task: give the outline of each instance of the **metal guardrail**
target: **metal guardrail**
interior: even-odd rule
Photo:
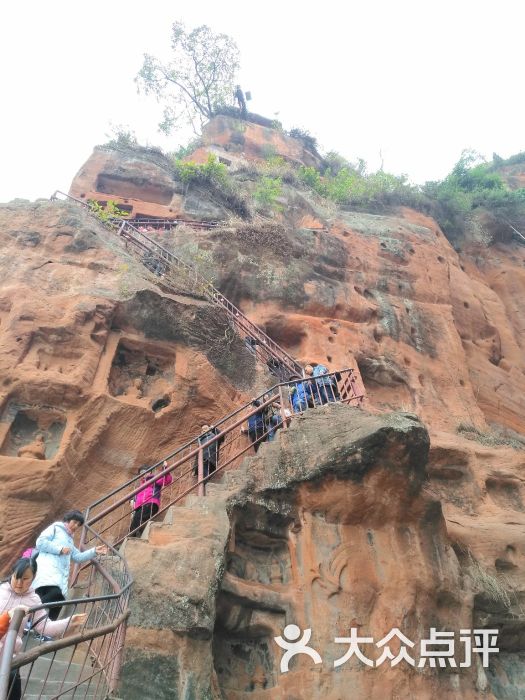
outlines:
[[[186,443],[177,450],[151,466],[144,472],[128,481],[91,505],[86,514],[86,521],[116,547],[128,536],[137,534],[152,517],[145,519],[133,529],[131,523],[133,512],[132,501],[150,479],[159,480],[170,474],[172,482],[163,488],[160,508],[155,517],[193,492],[205,495],[205,484],[217,473],[237,467],[245,456],[263,442],[274,438],[277,430],[286,428],[294,416],[307,410],[332,402],[360,405],[363,399],[363,392],[359,390],[358,378],[351,368],[314,378],[300,379],[278,384],[214,424],[216,435],[203,443],[201,435]],[[240,428],[249,426],[248,419],[258,417],[256,430],[242,432]],[[83,544],[92,546],[88,536]]]
[[[230,324],[237,334],[247,342],[247,347],[275,374],[282,380],[293,374],[302,375],[302,366],[256,325],[247,318],[242,311],[231,302],[215,287],[192,266],[179,258],[139,230],[129,222],[122,221],[117,233],[130,244],[145,263],[163,276],[163,281],[171,282],[176,289],[181,271],[184,276],[182,284],[183,288],[189,288],[212,303],[225,310]]]
[[[159,219],[139,218],[136,217],[132,219],[135,226],[140,227],[149,227],[154,229],[169,230],[181,225],[186,225],[192,228],[197,228],[212,229],[220,226],[220,222],[216,221],[202,221],[183,219],[167,219],[157,218]]]
[[[263,442],[272,440],[278,430],[286,430],[296,414],[333,402],[360,405],[364,395],[359,377],[353,369],[349,368],[315,378],[301,378],[279,383],[249,403],[225,416],[216,423],[214,436],[209,439],[200,436],[186,443],[142,474],[128,481],[88,507],[81,538],[81,548],[105,544],[110,551],[100,562],[88,563],[77,569],[72,585],[73,589],[83,591],[85,595],[65,602],[36,607],[30,610],[30,618],[44,636],[50,610],[61,604],[71,616],[78,611],[87,612],[87,620],[79,632],[55,641],[47,641],[27,635],[22,650],[14,656],[16,641],[25,614],[21,609],[15,612],[5,639],[0,668],[0,700],[7,698],[15,672],[21,674],[22,696],[30,691],[35,697],[105,699],[116,690],[121,666],[132,578],[124,558],[116,548],[126,537],[140,534],[148,522],[195,491],[204,497],[207,483],[218,474],[238,466],[246,454]],[[302,373],[302,368],[283,350],[251,322],[192,267],[153,242],[128,222],[121,222],[118,233],[136,246],[157,253],[164,262],[192,273],[207,298],[226,309],[235,328],[247,338],[253,339],[266,350],[266,357],[279,363],[288,371]],[[132,528],[130,501],[145,488],[144,479],[158,480],[171,475],[171,482],[163,491],[159,510]],[[85,206],[86,202],[57,191],[52,199],[62,195]],[[251,341],[248,345],[257,354]]]
[[[225,310],[230,324],[237,334],[244,339],[248,347],[260,361],[267,365],[268,369],[282,381],[292,374],[303,374],[302,366],[255,324],[247,318],[241,310],[227,299],[220,291],[191,265],[166,249],[137,228],[134,224],[124,219],[113,219],[108,222],[110,227],[131,247],[147,268],[162,277],[162,281],[180,292],[181,288],[188,289]],[[52,200],[62,197],[74,201],[89,209],[87,202],[58,191],[51,196]],[[180,272],[184,277],[180,285]]]
[[[79,633],[54,641],[41,641],[27,635],[22,650],[14,656],[16,640],[25,612],[16,611],[5,639],[4,651],[0,665],[0,699],[7,699],[14,672],[20,672],[22,692],[41,698],[63,698],[76,697],[103,700],[116,690],[120,673],[132,579],[124,559],[117,548],[127,537],[139,535],[149,522],[194,492],[204,497],[207,483],[218,474],[237,467],[248,453],[274,438],[278,430],[286,430],[295,416],[328,403],[362,404],[363,394],[358,392],[358,379],[353,369],[349,368],[318,377],[280,383],[220,420],[215,426],[216,434],[209,439],[200,437],[190,441],[168,456],[167,461],[159,462],[89,506],[81,540],[81,548],[105,544],[110,551],[101,563],[85,564],[77,571],[72,584],[73,590],[85,591],[86,595],[65,602],[34,607],[30,612],[39,632],[45,634],[48,611],[61,605],[72,615],[79,611],[87,613],[87,620]],[[160,507],[133,527],[131,520],[133,512],[130,501],[152,481],[164,480],[169,473],[172,482],[163,490]]]
[[[0,699],[8,699],[15,673],[20,676],[21,696],[63,698],[95,698],[102,700],[117,689],[129,607],[129,601],[132,579],[123,556],[87,525],[93,546],[101,544],[108,546],[108,554],[93,564],[84,565],[78,572],[71,589],[83,595],[60,603],[51,603],[31,608],[28,621],[40,634],[36,637],[30,631],[24,635],[22,648],[14,655],[17,637],[26,613],[21,609],[16,610],[5,638],[2,658],[0,664]],[[88,616],[81,628],[73,634],[67,628],[62,638],[52,641],[45,641],[50,611],[57,607],[64,607],[68,617],[83,612]]]

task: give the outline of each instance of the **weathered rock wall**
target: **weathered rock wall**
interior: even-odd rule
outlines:
[[[339,209],[303,188],[285,183],[277,209],[251,221],[225,223],[230,213],[204,189],[178,191],[162,158],[97,151],[73,183],[74,194],[115,199],[140,214],[222,220],[226,225],[206,232],[185,227],[152,236],[197,265],[223,292],[299,360],[326,363],[332,370],[358,364],[367,392],[367,408],[376,418],[329,408],[298,422],[276,445],[269,446],[238,475],[226,476],[224,492],[204,501],[195,500],[174,514],[175,526],[153,526],[149,542],[133,542],[126,552],[138,574],[125,677],[126,699],[151,687],[152,697],[315,698],[377,697],[520,698],[523,694],[525,564],[524,445],[524,247],[511,240],[491,246],[467,239],[454,249],[433,220],[406,208],[373,214]],[[82,506],[118,483],[141,463],[160,456],[250,395],[251,360],[236,346],[227,358],[215,341],[221,324],[199,301],[160,293],[153,279],[76,208],[42,203],[1,207],[0,373],[1,389],[0,495],[3,499],[1,557],[23,548],[29,535],[67,505]],[[407,669],[329,668],[336,650],[330,640],[351,623],[376,638],[397,623],[415,637],[430,628],[498,627],[501,651],[488,670],[420,672]],[[291,621],[312,628],[327,660],[321,669],[302,660],[283,677],[276,672],[278,656],[269,639]],[[241,159],[248,135],[257,151],[257,138],[246,129],[244,145],[229,137],[211,138],[206,146]],[[414,411],[429,429],[430,451],[424,476],[426,431],[409,417],[378,418],[384,411]],[[231,176],[241,192],[252,194],[256,183],[240,172]],[[34,459],[39,454],[38,432],[46,433],[45,460]],[[168,185],[175,188],[169,204],[158,203]],[[170,404],[153,412],[154,402],[169,400]]]
[[[0,516],[0,562],[3,567],[24,549],[46,523],[72,507],[82,508],[134,474],[142,463],[153,463],[198,433],[203,422],[210,422],[245,400],[255,381],[253,358],[238,340],[225,333],[226,322],[219,312],[196,300],[161,293],[147,270],[125,253],[116,237],[76,206],[38,201],[31,205],[22,203],[0,206],[0,495],[3,505]]]
[[[314,411],[297,420],[275,443],[267,444],[203,500],[193,499],[173,513],[173,524],[158,525],[150,534],[150,542],[128,541],[125,553],[137,580],[124,671],[124,693],[131,700],[144,696],[144,678],[165,677],[157,698],[224,698],[243,700],[318,698],[337,700],[348,697],[379,699],[395,697],[493,698],[487,676],[477,656],[470,668],[412,668],[408,663],[371,668],[354,659],[334,669],[334,661],[342,657],[348,646],[335,643],[335,637],[347,637],[351,627],[377,642],[396,627],[418,645],[412,650],[417,662],[419,640],[427,638],[431,627],[455,631],[476,626],[479,598],[491,599],[470,563],[451,543],[439,501],[428,490],[425,476],[430,437],[414,415],[394,414],[378,417],[337,405]],[[289,623],[313,630],[310,645],[321,653],[322,663],[316,666],[308,656],[297,656],[286,674],[279,671],[281,651],[274,640]],[[367,658],[376,659],[381,651],[369,644],[360,646]],[[147,652],[143,639],[158,640]],[[464,656],[458,644],[456,659],[458,667]]]

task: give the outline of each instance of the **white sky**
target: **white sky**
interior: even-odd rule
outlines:
[[[159,108],[154,98],[138,97],[133,79],[142,64],[142,53],[164,54],[169,44],[171,22],[181,19],[191,27],[204,23],[233,37],[241,49],[241,85],[253,93],[250,109],[270,117],[277,113],[285,128],[300,126],[316,136],[323,151],[334,149],[351,160],[362,156],[372,169],[378,167],[380,150],[387,170],[407,174],[414,183],[444,177],[466,147],[474,148],[490,158],[494,150],[504,157],[525,149],[523,80],[525,4],[519,0],[484,3],[477,0],[344,0],[340,3],[296,0],[229,1],[94,0],[84,3],[61,0],[4,0],[0,14],[2,30],[0,53],[2,104],[0,114],[0,199],[48,197],[55,189],[67,190],[74,175],[90,154],[94,145],[106,141],[110,123],[128,125],[142,141],[172,150],[187,140],[184,135],[165,138],[158,134]]]

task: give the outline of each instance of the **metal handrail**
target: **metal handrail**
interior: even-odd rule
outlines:
[[[289,373],[297,373],[302,376],[303,371],[302,366],[255,324],[235,305],[231,302],[208,280],[193,266],[169,251],[144,233],[138,230],[134,224],[125,219],[112,218],[109,222],[113,231],[119,223],[118,234],[123,238],[140,248],[143,252],[147,251],[156,255],[164,262],[177,267],[192,275],[206,299],[224,309],[233,327],[237,332],[241,331],[245,337],[251,337],[258,342],[259,347],[255,346],[255,352],[263,355],[267,354],[287,369]],[[89,209],[89,203],[57,190],[51,197],[52,201],[58,199],[59,195],[80,204]]]
[[[215,443],[223,440],[256,413],[263,412],[267,407],[277,403],[284,409],[283,397],[289,398],[294,388],[299,384],[303,384],[319,391],[319,382],[322,378],[333,379],[334,383],[340,382],[343,391],[338,401],[360,405],[365,393],[359,390],[354,369],[348,368],[317,377],[279,383],[233,412],[213,425],[218,428],[223,426],[216,435],[201,444],[195,439],[190,441],[166,458],[160,460],[140,474],[128,480],[101,499],[90,505],[86,513],[86,522],[92,527],[126,504],[145,488],[144,480],[153,475],[155,481],[163,479],[169,474],[173,476],[178,472],[177,481],[181,482],[182,478],[188,476],[195,460],[201,460],[204,451]],[[199,476],[198,480],[175,499],[170,501],[160,513],[196,489],[203,493],[203,485],[208,480]],[[228,465],[249,449],[249,445],[229,459]],[[154,475],[154,472],[160,465],[168,462],[174,456],[178,457],[175,461],[167,465]],[[115,547],[129,534],[127,530],[125,534],[119,534],[114,541]],[[121,518],[102,529],[98,528],[99,532],[104,533],[122,520]],[[252,406],[256,399],[260,402],[258,406]],[[283,413],[280,426],[286,421]],[[190,467],[187,471],[181,471],[185,465]],[[260,438],[264,438],[269,432],[265,432]],[[97,513],[92,512],[96,507]]]
[[[42,622],[46,619],[49,610],[57,607],[70,608],[75,611],[78,606],[95,608],[97,603],[110,603],[115,600],[113,616],[120,615],[110,623],[83,630],[79,633],[50,642],[45,642],[30,651],[24,651],[14,656],[17,639],[22,621],[28,613],[22,609],[15,610],[6,636],[0,666],[0,698],[5,699],[9,690],[10,672],[20,667],[32,664],[41,656],[85,642],[90,642],[89,652],[96,660],[97,654],[91,651],[91,644],[94,640],[119,630],[123,634],[117,634],[116,647],[114,642],[110,647],[114,649],[108,663],[107,657],[99,666],[99,670],[86,679],[79,680],[78,685],[85,683],[109,668],[111,675],[105,680],[110,691],[115,689],[118,678],[118,670],[113,669],[115,660],[121,652],[121,640],[123,644],[125,622],[130,613],[127,608],[129,595],[133,580],[122,555],[86,524],[85,528],[110,549],[109,559],[119,561],[123,570],[123,581],[119,583],[100,562],[91,563],[114,592],[110,593],[87,596],[54,603],[49,603],[31,607],[28,612],[34,620],[35,613],[47,610]],[[102,645],[100,652],[106,658],[109,650],[104,650]],[[102,613],[108,618],[107,611]],[[91,576],[88,584],[92,583]]]
[[[180,225],[187,225],[193,228],[204,228],[208,229],[217,228],[220,226],[220,222],[216,221],[202,221],[183,219],[176,219],[178,218],[170,219],[162,218],[156,219],[138,218],[133,218],[133,223],[138,226],[149,226],[153,228],[167,228],[165,227],[173,228]]]
[[[208,280],[191,265],[166,249],[158,243],[139,230],[130,222],[123,220],[119,230],[120,235],[135,242],[139,246],[159,255],[162,261],[176,265],[176,267],[192,274],[202,290],[203,296],[213,303],[218,305],[225,309],[235,328],[239,327],[261,343],[273,356],[276,360],[285,364],[290,372],[302,373],[302,367],[284,350],[255,324],[247,318],[243,312],[231,302]]]
[[[134,483],[140,482],[142,478],[146,477],[166,461],[171,460],[188,448],[197,441],[197,438],[192,438],[174,451],[158,460],[139,475],[133,477],[89,505],[86,511],[86,523],[91,525],[100,518],[90,519],[90,513],[93,509],[114,496],[119,492],[126,489]],[[217,421],[213,422],[213,426],[217,428],[247,409],[256,400],[260,400],[272,393],[277,396],[279,387],[290,387],[297,383],[297,380],[285,382],[277,383],[260,394],[255,396],[248,402],[228,414]],[[166,473],[171,473],[176,465],[187,460],[187,455],[183,460],[179,460],[164,472],[158,474],[158,478]],[[334,376],[347,372],[353,374],[355,370],[352,368],[345,369],[330,373],[326,376]],[[127,493],[125,500],[134,496],[141,489],[139,488],[135,491]],[[215,442],[215,438],[206,443],[200,447],[206,447]],[[247,419],[250,414],[243,413],[243,418],[241,422]],[[190,454],[194,456],[199,449],[195,447]],[[362,396],[356,393],[355,399],[360,399]],[[228,430],[220,431],[220,435],[225,434]],[[256,413],[261,407],[255,409],[252,413]],[[316,381],[312,379],[308,381]]]
[[[254,324],[193,267],[165,249],[125,220],[120,220],[118,233],[136,245],[159,255],[164,261],[190,272],[201,285],[208,299],[226,310],[234,328],[259,339],[267,353],[294,374],[299,375],[297,379],[278,383],[257,397],[261,404],[253,406],[254,399],[220,419],[214,425],[222,429],[202,445],[198,437],[186,443],[170,454],[167,459],[179,458],[155,475],[158,480],[179,470],[179,480],[187,476],[195,459],[198,466],[196,483],[183,487],[180,492],[144,523],[148,522],[196,490],[203,496],[206,483],[217,474],[223,471],[251,449],[251,444],[236,449],[235,442],[233,453],[212,472],[205,476],[203,471],[204,451],[233,433],[250,417],[273,405],[279,405],[280,419],[274,427],[285,429],[294,415],[286,413],[286,399],[290,404],[293,388],[302,383],[320,392],[319,377],[301,379],[302,367]],[[101,660],[97,671],[86,678],[79,678],[76,687],[89,682],[98,674],[104,674],[110,692],[115,689],[118,679],[128,611],[127,606],[132,580],[125,559],[112,545],[108,545],[123,567],[123,580],[119,582],[100,564],[80,566],[76,571],[75,580],[86,570],[97,571],[110,587],[112,593],[39,606],[31,609],[31,613],[59,606],[94,605],[98,602],[116,600],[118,605],[114,611],[120,615],[109,624],[97,626],[70,637],[39,645],[36,649],[17,655],[15,663],[13,656],[17,637],[25,612],[16,610],[4,642],[4,651],[0,665],[0,700],[7,697],[10,670],[33,663],[39,656],[71,646],[75,649],[79,643],[90,642],[87,653],[92,654],[91,645],[94,640],[116,632],[116,640],[111,636],[108,652],[100,648]],[[102,535],[106,530],[97,531],[92,527],[121,507],[144,488],[143,479],[166,460],[160,460],[144,473],[131,479],[88,506],[81,542],[85,543],[88,537],[107,544]],[[332,400],[360,405],[365,394],[353,367],[323,375],[334,380],[337,390],[337,400],[332,387]],[[57,199],[59,194],[88,208],[87,202],[56,190],[51,199]],[[117,497],[112,504],[93,514],[94,509]],[[265,428],[263,433],[255,439],[259,441],[269,436],[270,428]],[[126,532],[114,545],[118,544],[130,533]],[[191,466],[184,472],[184,465]],[[89,586],[93,579],[90,574]],[[116,229],[114,221],[111,226]]]

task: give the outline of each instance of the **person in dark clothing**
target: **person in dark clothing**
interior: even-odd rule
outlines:
[[[248,423],[247,428],[242,428],[241,433],[247,433],[253,445],[255,453],[259,450],[260,443],[268,437],[265,422],[265,409],[261,409],[248,417],[247,422]],[[253,408],[261,406],[261,401],[258,399],[254,399],[251,404]]]
[[[219,452],[220,446],[224,440],[224,436],[221,437],[203,449],[203,478],[207,477],[216,470],[219,459]],[[210,426],[206,424],[201,427],[201,434],[198,438],[198,445],[204,445],[216,436],[220,434],[220,430],[214,426]],[[195,464],[194,474],[198,475],[198,457]]]
[[[312,386],[314,396],[316,405],[323,405],[328,403],[337,401],[339,397],[336,378],[333,375],[329,376],[327,367],[318,363],[315,367],[308,365],[304,368],[307,376],[316,378]]]
[[[238,103],[242,119],[246,119],[247,115],[247,111],[245,97],[240,85],[237,85],[235,91],[234,96]]]
[[[161,276],[164,272],[164,266],[162,262],[153,252],[148,250],[144,253],[143,258],[143,264],[152,272],[158,276]]]
[[[251,336],[246,336],[244,340],[245,345],[250,352],[254,354],[256,354],[256,347],[258,343],[256,339]]]

